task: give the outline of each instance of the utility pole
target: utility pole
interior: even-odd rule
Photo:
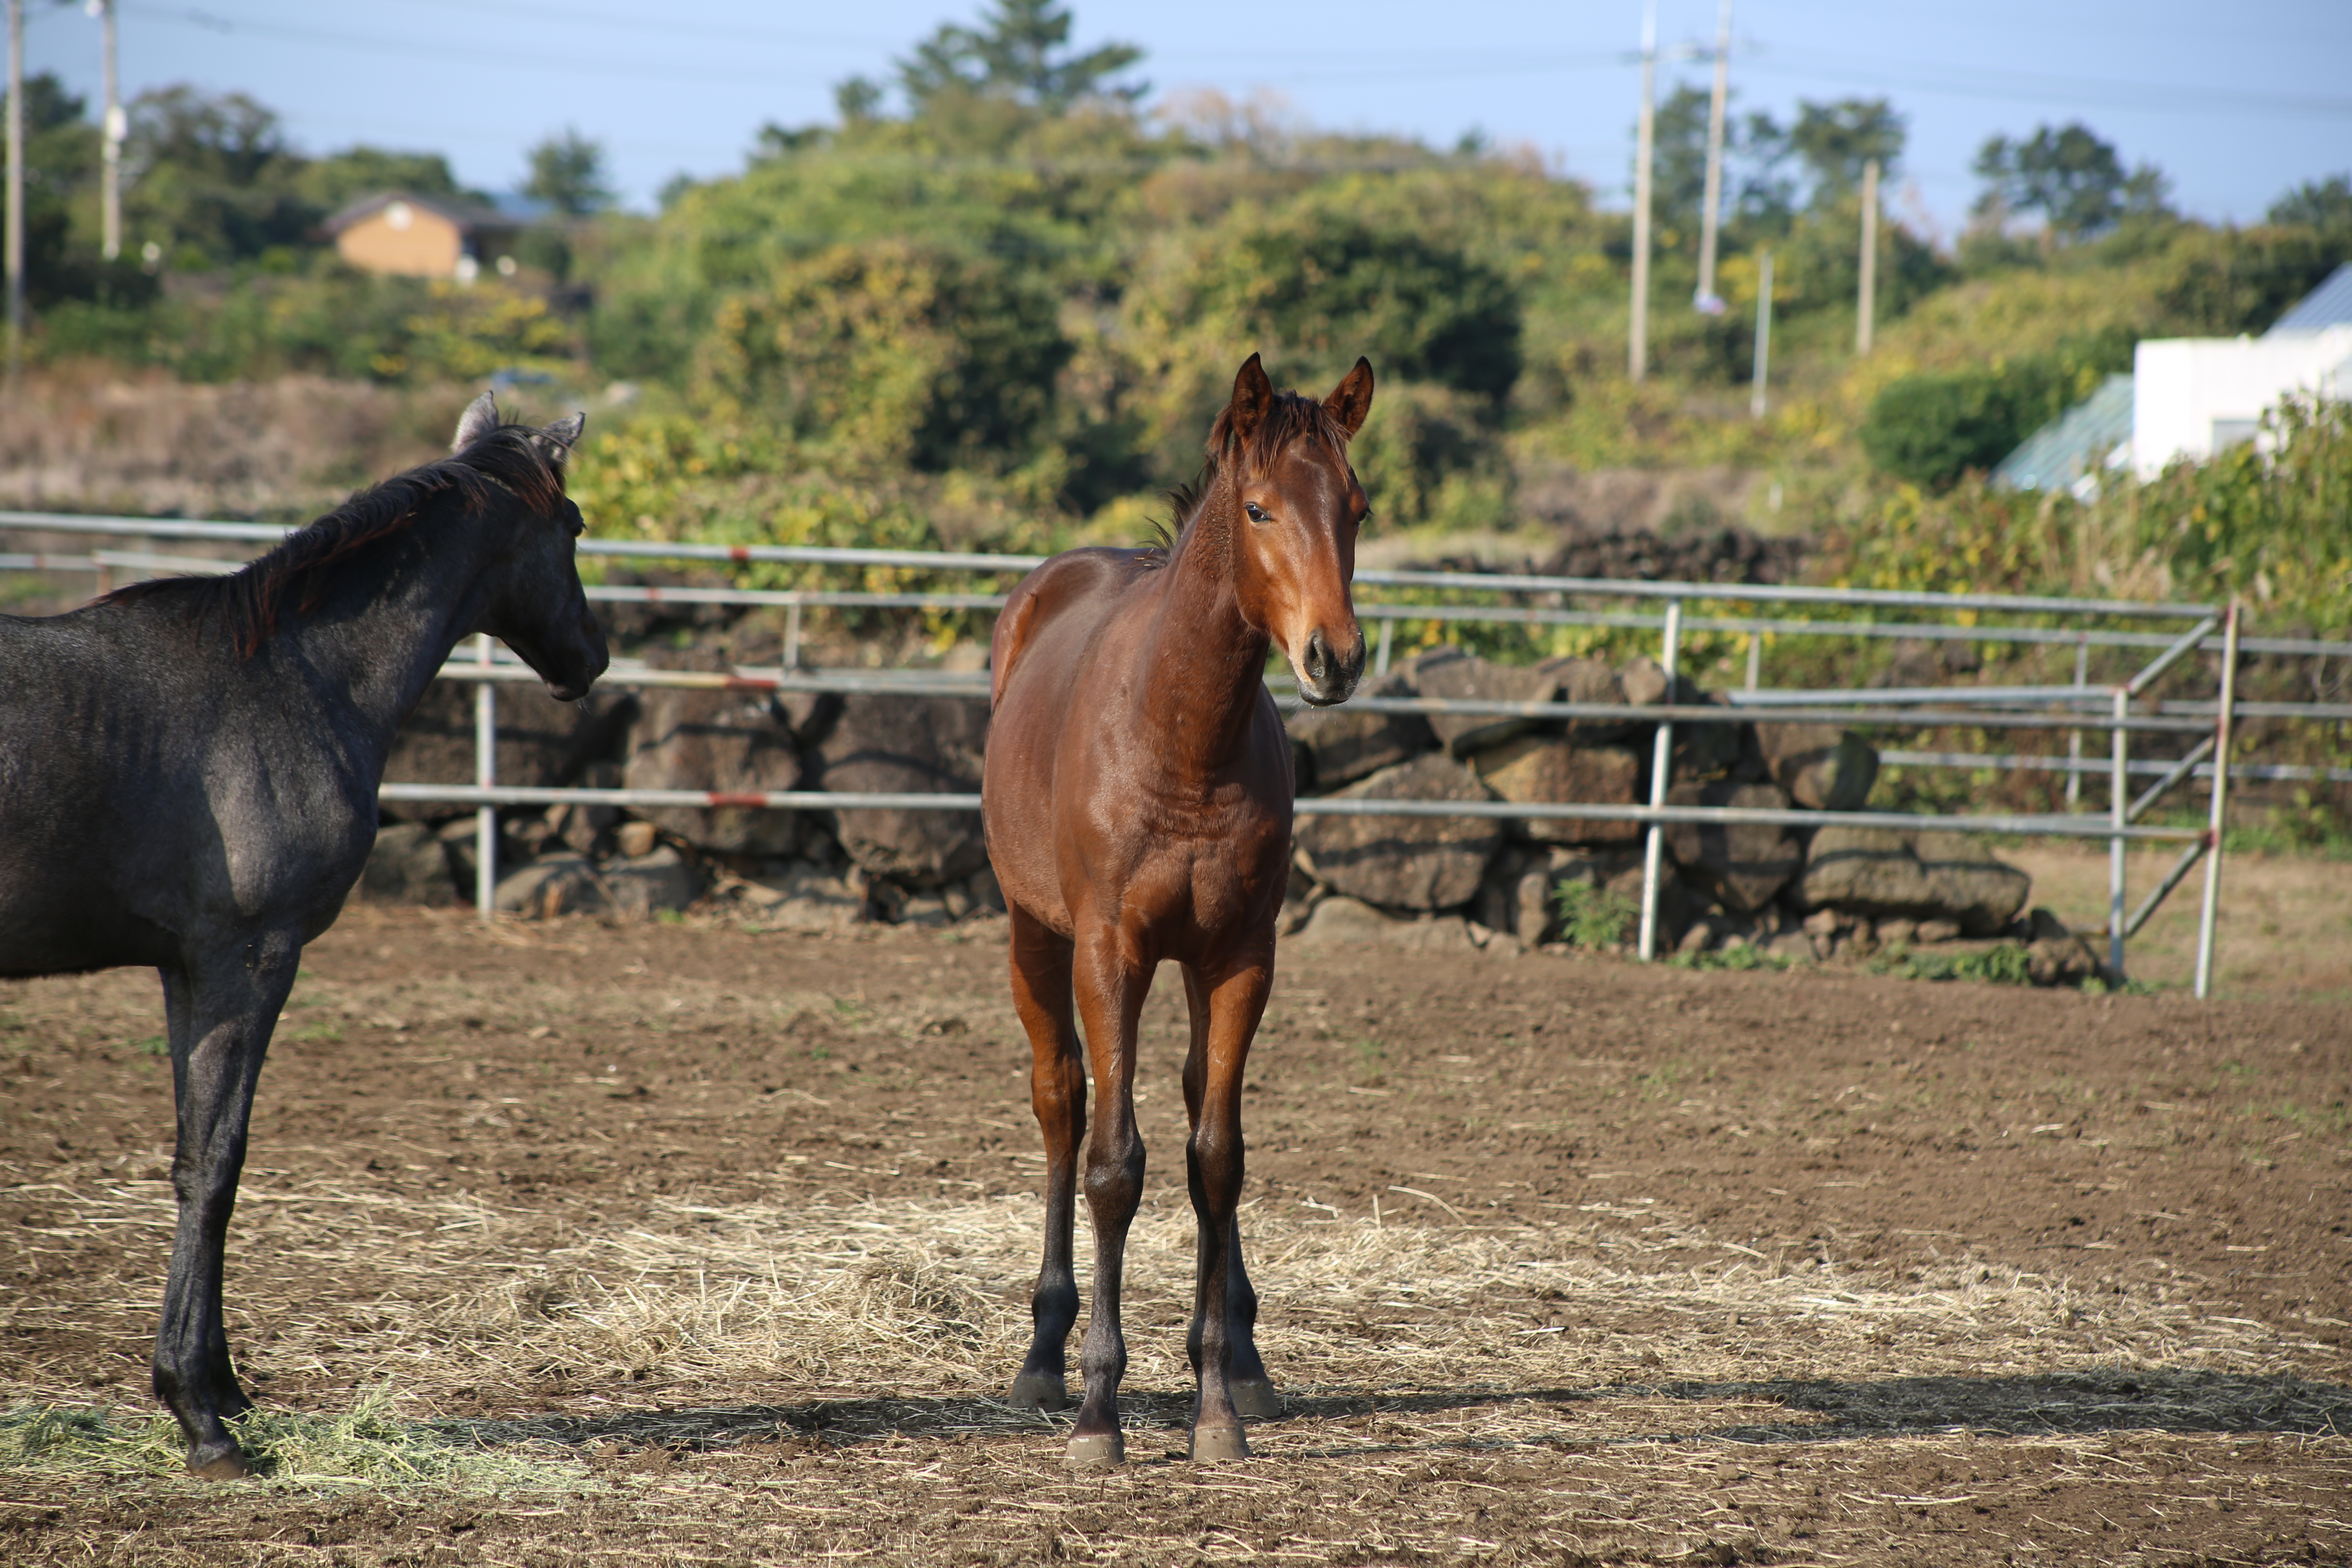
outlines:
[[[5,272],[8,380],[14,384],[20,365],[25,309],[25,200],[23,77],[23,0],[8,0],[8,78],[7,86],[5,236],[0,236],[0,262]]]
[[[1760,420],[1766,416],[1768,406],[1769,358],[1772,305],[1772,258],[1769,249],[1759,252],[1759,272],[1754,365],[1750,405],[1751,419]]]
[[[1877,238],[1879,163],[1874,158],[1865,163],[1862,186],[1862,213],[1859,296],[1855,346],[1857,356],[1866,356],[1872,350],[1874,319],[1874,292]]]
[[[1638,117],[1629,367],[1630,380],[1639,384],[1646,376],[1646,336],[1651,243],[1652,176],[1654,129],[1655,0],[1645,0],[1643,26],[1641,100]]]
[[[102,174],[101,190],[102,256],[110,262],[121,253],[121,207],[120,175],[121,149],[127,134],[126,119],[119,100],[117,67],[117,30],[115,0],[89,0],[89,7],[101,23],[103,116],[102,128]]]
[[[1727,71],[1732,0],[1721,0],[1716,45],[1707,146],[1698,279],[1694,300],[1695,309],[1705,315],[1721,315],[1727,307],[1715,288],[1727,98]]]

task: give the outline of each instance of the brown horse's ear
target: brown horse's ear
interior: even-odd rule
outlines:
[[[1231,400],[1215,433],[1217,452],[1221,457],[1225,447],[1236,443],[1246,448],[1270,409],[1276,395],[1262,365],[1260,354],[1254,352],[1239,368]]]
[[[1350,438],[1360,429],[1368,416],[1374,392],[1374,375],[1368,360],[1360,356],[1354,367],[1325,401],[1325,408]]]

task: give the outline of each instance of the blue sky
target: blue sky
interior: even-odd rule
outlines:
[[[829,119],[832,82],[855,72],[887,78],[891,59],[944,19],[972,20],[978,0],[865,0],[854,7],[705,0],[689,6],[603,0],[380,0],[363,5],[302,0],[121,0],[121,68],[125,95],[174,81],[246,91],[280,111],[296,143],[316,153],[358,142],[446,152],[466,184],[503,190],[520,179],[525,146],[567,123],[604,142],[627,204],[644,209],[675,173],[709,176],[736,169],[760,124]],[[1985,137],[2080,118],[2118,146],[2127,162],[2154,161],[2173,178],[2177,204],[2207,219],[2253,220],[2287,186],[2352,167],[2352,5],[2341,0],[2234,0],[2229,6],[2157,0],[1978,0],[1959,5],[1735,0],[1733,84],[1743,106],[1787,113],[1797,99],[1885,94],[1909,116],[1912,146],[1896,205],[1949,235],[1976,189],[1967,167]],[[1447,144],[1474,126],[1501,143],[1526,143],[1622,203],[1638,89],[1639,0],[1535,6],[1519,0],[1357,0],[1348,5],[1193,0],[1181,7],[1131,0],[1082,0],[1076,9],[1079,42],[1139,42],[1155,93],[1209,86],[1236,97],[1271,88],[1302,118],[1328,127],[1406,132]],[[53,69],[96,100],[99,26],[77,5],[26,0],[29,68]],[[1658,0],[1663,79],[1705,80],[1703,62],[1672,63],[1674,46],[1712,40],[1716,0]]]

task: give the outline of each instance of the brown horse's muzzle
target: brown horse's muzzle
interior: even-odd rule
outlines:
[[[1360,626],[1350,621],[1345,644],[1335,644],[1320,626],[1312,630],[1294,665],[1303,700],[1311,706],[1325,707],[1345,701],[1353,693],[1360,679],[1366,658],[1366,642]]]

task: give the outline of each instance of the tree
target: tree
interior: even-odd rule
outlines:
[[[1141,48],[1114,42],[1076,57],[1066,53],[1073,18],[1069,10],[1048,0],[999,0],[976,30],[947,23],[897,65],[901,88],[918,116],[934,99],[953,93],[1008,99],[1051,114],[1062,114],[1080,100],[1096,96],[1131,103],[1148,91],[1148,84],[1110,80],[1143,58]],[[853,78],[835,93],[845,120],[871,115],[876,103],[869,84]]]
[[[603,143],[585,138],[574,128],[568,127],[559,135],[550,135],[529,152],[530,174],[522,188],[523,195],[545,202],[558,213],[576,217],[611,207],[615,197],[608,184]]]
[[[1702,216],[1710,102],[1708,89],[1679,82],[1657,110],[1654,124],[1654,199],[1662,226],[1696,237]],[[1744,119],[1727,114],[1723,195],[1727,216],[1777,228],[1784,225],[1792,209],[1793,190],[1780,171],[1787,153],[1786,139],[1769,114],[1754,113]]]
[[[1867,162],[1878,161],[1883,177],[1891,176],[1899,165],[1906,139],[1906,123],[1885,99],[1848,99],[1828,103],[1800,100],[1798,116],[1787,133],[1786,147],[1803,165],[1811,181],[1810,205],[1819,207],[1838,200],[1860,186]]]
[[[2266,212],[2267,222],[2275,225],[2305,227],[2352,240],[2352,176],[2340,174],[2321,181],[2305,182],[2280,197]]]
[[[312,162],[299,173],[297,183],[303,196],[329,214],[359,196],[395,189],[421,195],[457,196],[462,194],[446,158],[442,154],[390,151],[362,144]]]
[[[2078,121],[2055,130],[2045,124],[2022,142],[1997,135],[1983,143],[1972,169],[1988,185],[1976,205],[1979,215],[1993,216],[2002,211],[2040,213],[2047,237],[2072,241],[2092,237],[2113,227],[2126,216],[2162,213],[2169,183],[2155,166],[2144,164],[2127,174],[2115,147]]]
[[[130,137],[125,148],[125,230],[131,247],[153,242],[179,267],[216,266],[258,256],[273,247],[299,246],[320,216],[296,187],[307,162],[286,143],[276,114],[242,92],[211,96],[183,83],[143,93],[129,106]]]

